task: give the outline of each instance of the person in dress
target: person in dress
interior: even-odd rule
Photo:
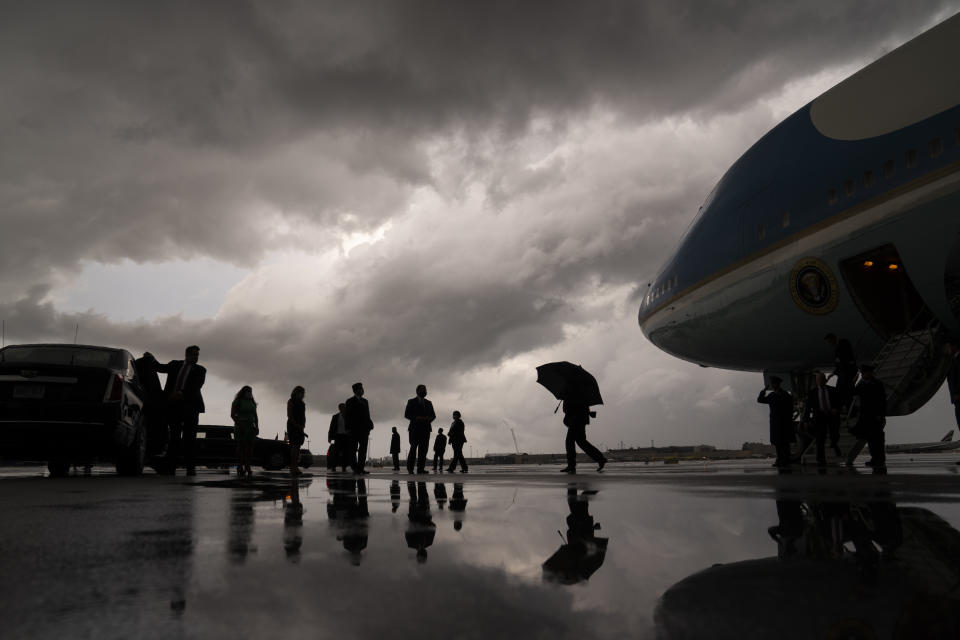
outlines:
[[[252,477],[252,470],[250,464],[253,452],[254,444],[258,431],[257,404],[253,396],[251,386],[244,385],[236,395],[231,407],[231,417],[234,422],[234,431],[238,454],[238,463],[237,468],[238,476]]]

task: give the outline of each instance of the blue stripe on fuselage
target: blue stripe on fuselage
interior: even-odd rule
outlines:
[[[864,201],[875,197],[960,159],[956,128],[960,126],[960,104],[918,123],[878,137],[854,141],[835,140],[822,135],[811,123],[809,103],[771,130],[734,163],[720,181],[672,257],[661,270],[648,290],[653,297],[642,302],[639,315],[640,321],[681,293],[738,262]],[[938,157],[931,157],[928,146],[936,137],[942,141],[942,151]],[[883,167],[886,161],[896,163],[893,177],[884,178]],[[908,168],[905,161],[908,150],[916,151],[916,165]],[[845,192],[845,182],[854,180],[855,192],[849,197]],[[873,171],[873,185],[865,188],[864,179],[867,170]],[[830,205],[827,193],[836,190],[837,201]],[[760,223],[764,225],[764,237],[757,236]],[[789,215],[789,225],[782,226],[784,213]]]

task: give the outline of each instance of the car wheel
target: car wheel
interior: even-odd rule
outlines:
[[[261,466],[266,470],[279,470],[283,468],[286,462],[282,454],[275,452],[267,455],[264,459]]]
[[[121,451],[116,463],[116,470],[119,475],[132,476],[137,476],[142,474],[146,455],[146,448],[147,440],[141,420],[138,420],[134,439],[130,446]]]
[[[48,470],[51,477],[68,477],[71,466],[70,461],[59,459],[57,460],[52,460],[48,462]]]

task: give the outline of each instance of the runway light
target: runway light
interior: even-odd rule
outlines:
[[[865,262],[864,260],[863,266],[868,268],[873,266],[874,264],[874,262],[870,260],[866,260]]]
[[[900,266],[896,263],[891,263],[889,264],[888,265],[888,269],[892,271],[898,270]]]

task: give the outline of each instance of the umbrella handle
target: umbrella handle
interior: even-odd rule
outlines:
[[[558,404],[556,408],[555,409],[554,413],[555,415],[558,411],[563,401],[561,400]]]

